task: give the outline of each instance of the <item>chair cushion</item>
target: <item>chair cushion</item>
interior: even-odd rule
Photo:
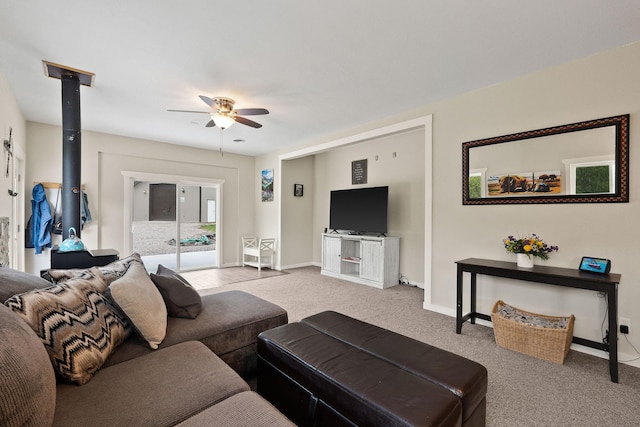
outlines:
[[[132,262],[124,275],[118,279],[114,280],[108,287],[107,294],[130,320],[134,328],[152,349],[156,349],[163,340],[166,334],[167,322],[167,310],[162,296],[148,275],[143,264],[138,262]]]
[[[193,319],[197,317],[202,308],[202,301],[199,294],[189,283],[183,276],[160,264],[157,269],[156,274],[150,274],[151,279],[160,292],[165,303],[169,317],[175,317],[189,318]]]
[[[86,384],[104,363],[107,358],[130,334],[130,329],[126,319],[101,292],[107,287],[99,269],[86,270],[82,276],[70,279],[64,283],[18,295],[7,300],[5,304],[27,323],[41,340],[56,371],[65,379],[80,384]]]
[[[0,305],[0,372],[0,425],[8,427],[21,426],[50,426],[53,420],[56,400],[56,379],[48,355],[41,341],[29,326],[7,307]]]

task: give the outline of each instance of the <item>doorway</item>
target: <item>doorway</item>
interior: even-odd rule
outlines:
[[[9,266],[14,269],[24,271],[25,235],[23,226],[25,215],[25,191],[26,187],[22,177],[24,177],[25,169],[24,153],[14,141],[12,145],[13,152],[11,158],[11,187],[10,192],[13,193],[11,198],[12,202],[9,230],[10,234],[9,251],[10,253]]]
[[[176,177],[167,176],[152,178],[146,174],[131,179],[129,189],[131,193],[129,239],[133,252],[139,253],[148,271],[155,272],[159,263],[176,271],[185,271],[220,267],[219,256],[222,251],[220,233],[221,227],[220,214],[222,203],[222,181],[210,182],[197,181],[197,178]]]

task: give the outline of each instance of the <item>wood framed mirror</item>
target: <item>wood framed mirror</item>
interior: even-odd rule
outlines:
[[[462,144],[463,171],[462,175],[463,205],[514,204],[559,203],[605,203],[628,202],[629,168],[629,114],[552,127],[466,142]]]

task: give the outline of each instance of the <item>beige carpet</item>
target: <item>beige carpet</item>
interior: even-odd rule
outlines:
[[[557,365],[496,346],[491,327],[465,324],[461,335],[455,334],[455,318],[423,310],[423,291],[417,288],[398,286],[383,290],[319,275],[319,268],[309,267],[290,270],[284,275],[234,283],[203,291],[201,293],[215,293],[235,289],[242,290],[278,304],[287,310],[291,322],[324,310],[334,310],[397,332],[474,360],[488,368],[489,384],[487,399],[487,426],[640,426],[640,369],[620,364],[620,384],[612,383],[609,378],[607,360],[571,350],[563,366]]]
[[[280,271],[264,268],[260,271],[255,267],[235,267],[216,269],[203,270],[180,273],[194,288],[200,291],[234,283],[248,281],[287,274]]]

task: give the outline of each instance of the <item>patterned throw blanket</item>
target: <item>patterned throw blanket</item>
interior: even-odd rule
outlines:
[[[529,326],[553,329],[565,329],[568,327],[569,317],[560,317],[552,320],[530,313],[525,312],[520,310],[505,303],[504,303],[497,308],[496,314],[504,318],[512,320]]]

